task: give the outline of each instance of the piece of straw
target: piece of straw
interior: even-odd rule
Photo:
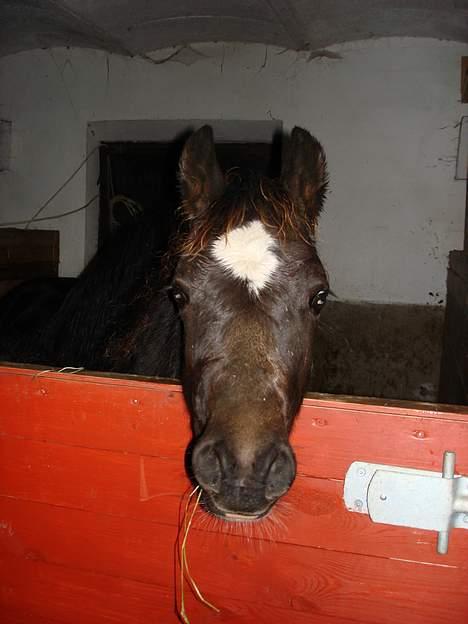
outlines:
[[[180,603],[179,616],[185,624],[190,624],[185,607],[185,586],[184,581],[187,581],[196,598],[206,606],[219,613],[219,609],[211,603],[204,597],[190,572],[187,557],[187,547],[188,535],[193,521],[194,515],[199,504],[202,493],[200,486],[198,486],[189,494],[185,507],[182,532],[183,534],[182,544],[181,542],[179,551],[180,573],[180,590],[181,594]],[[191,501],[195,501],[190,512],[189,509]],[[195,499],[193,496],[199,491]],[[180,532],[178,542],[180,542]]]

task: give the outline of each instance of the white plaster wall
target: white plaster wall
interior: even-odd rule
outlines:
[[[307,53],[296,53],[258,45],[210,44],[196,47],[200,54],[191,66],[175,61],[157,65],[141,59],[122,58],[97,51],[72,49],[36,50],[0,59],[0,118],[13,120],[12,171],[0,175],[0,221],[29,218],[85,158],[87,122],[107,120],[201,119],[282,120],[287,130],[297,123],[311,130],[323,143],[328,154],[332,187],[320,227],[320,248],[335,292],[342,298],[386,302],[435,303],[444,297],[448,251],[462,246],[466,182],[454,180],[458,130],[456,125],[467,110],[459,101],[460,56],[468,54],[468,45],[425,39],[392,39],[348,43],[332,48],[344,58],[308,60]],[[44,222],[41,227],[61,227],[61,275],[75,275],[83,267],[85,243],[85,212],[61,220]],[[86,166],[47,209],[48,215],[79,207],[87,201]]]

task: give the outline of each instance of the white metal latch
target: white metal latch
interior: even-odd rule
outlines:
[[[349,511],[368,514],[373,522],[429,530],[438,531],[437,552],[445,555],[448,551],[449,532],[453,528],[461,528],[468,529],[468,476],[455,475],[455,453],[447,450],[444,454],[442,473],[385,465],[360,462],[353,462],[347,471],[344,487],[344,502]]]

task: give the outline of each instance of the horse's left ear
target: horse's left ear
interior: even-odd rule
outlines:
[[[205,125],[191,135],[184,147],[179,165],[179,175],[183,200],[183,208],[189,217],[194,218],[213,201],[219,198],[224,190],[224,178],[217,160],[213,138],[213,132],[211,126]]]
[[[281,178],[283,184],[289,192],[290,198],[308,220],[315,222],[322,208],[327,188],[328,178],[325,153],[320,143],[307,131],[298,127],[293,128],[283,159]]]

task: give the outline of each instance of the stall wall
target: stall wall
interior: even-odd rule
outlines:
[[[92,121],[177,119],[282,120],[286,130],[297,124],[310,129],[323,142],[328,154],[331,179],[330,193],[320,230],[320,247],[335,292],[341,299],[424,304],[443,304],[448,251],[463,245],[464,182],[454,180],[458,130],[456,126],[465,110],[459,100],[460,56],[468,54],[467,45],[426,39],[388,39],[341,44],[330,49],[324,57],[258,45],[222,44],[199,45],[159,65],[147,59],[118,57],[94,50],[74,49],[35,50],[0,59],[0,117],[13,121],[12,171],[0,174],[0,221],[27,220],[79,166],[87,152],[87,124]],[[76,275],[83,267],[85,255],[85,211],[60,220],[41,223],[42,227],[61,227],[61,275]],[[43,213],[48,215],[78,208],[90,198],[86,186],[86,164]],[[170,52],[164,51],[152,56],[161,59]]]
[[[68,624],[179,624],[174,603],[180,604],[179,570],[174,545],[182,540],[181,524],[191,485],[183,465],[190,437],[189,418],[180,387],[141,380],[0,367],[0,380],[2,476],[0,482],[0,611],[6,624]],[[363,510],[367,499],[358,498],[346,508],[343,500],[344,478],[349,469],[355,480],[368,479],[372,468],[349,468],[353,462],[370,462],[440,472],[444,450],[456,453],[456,474],[468,474],[468,410],[311,396],[305,398],[291,437],[299,469],[294,485],[263,522],[225,523],[197,509],[186,542],[187,567],[201,592],[220,612],[211,611],[185,586],[188,622],[199,624],[461,624],[468,620],[468,530],[451,529],[447,555],[436,553],[437,532],[373,522]],[[389,486],[391,502],[399,493]]]

